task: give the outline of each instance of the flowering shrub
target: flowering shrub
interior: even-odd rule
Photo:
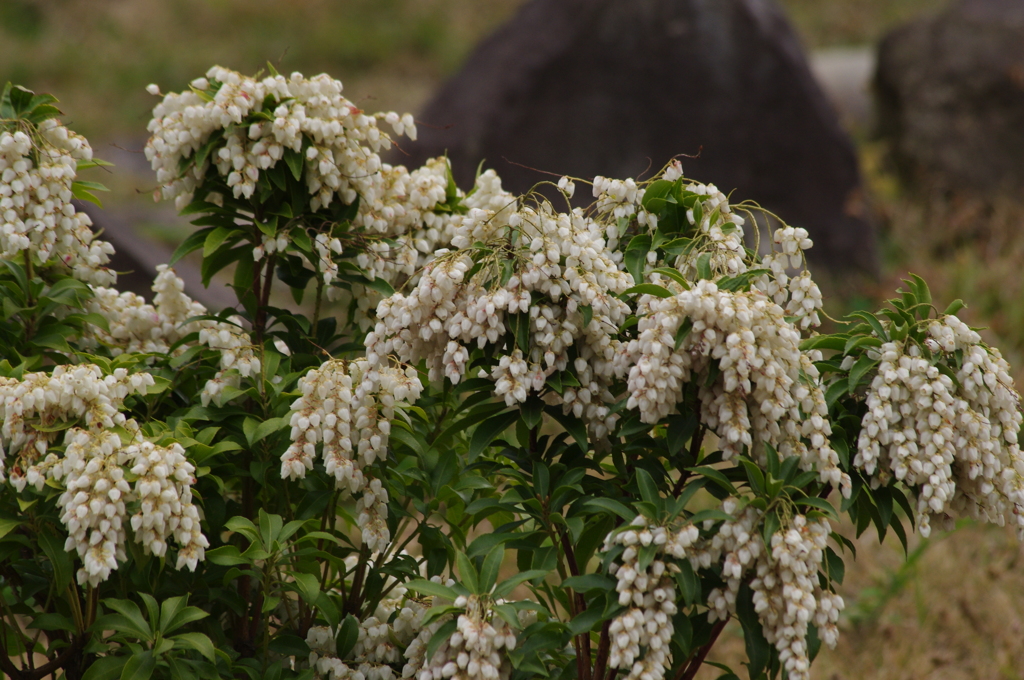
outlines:
[[[675,161],[649,182],[594,178],[589,208],[570,207],[579,178],[551,184],[559,206],[537,193],[514,197],[488,169],[467,192],[455,186],[444,157],[413,170],[383,162],[378,153],[417,130],[409,115],[363,113],[328,76],[250,78],[217,66],[183,93],[166,95],[155,108],[146,151],[161,188],[197,226],[172,259],[201,251],[204,282],[231,280],[238,307],[214,313],[189,298],[171,267],[159,268],[152,303],[116,289],[108,244],[94,237],[72,201],[102,187],[77,179],[94,161],[87,143],[61,125],[53,99],[8,85],[0,105],[0,207],[2,214],[0,413],[3,472],[0,509],[1,669],[12,678],[164,678],[500,679],[532,677],[649,680],[693,678],[729,620],[743,627],[750,678],[805,678],[821,643],[836,645],[848,538],[836,531],[843,512],[859,534],[874,524],[879,538],[969,517],[1024,527],[1019,400],[1003,358],[955,316],[959,302],[940,313],[917,276],[879,314],[857,313],[835,334],[818,333],[823,301],[804,261],[811,242],[803,228],[781,227],[765,245],[744,229],[759,208],[730,202],[717,188],[686,179]]]

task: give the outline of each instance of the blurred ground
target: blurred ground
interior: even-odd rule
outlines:
[[[156,101],[143,90],[152,81],[167,91],[180,89],[215,63],[253,73],[270,60],[282,71],[327,72],[345,81],[347,96],[373,110],[415,110],[442,79],[456,69],[476,41],[510,15],[523,0],[244,0],[0,0],[0,78],[58,95],[71,125],[91,138],[98,156],[114,161],[115,169],[98,179],[114,190],[104,197],[111,208],[148,235],[174,242],[183,227],[170,208],[151,204],[152,179],[141,153],[150,109]],[[869,110],[858,92],[871,68],[871,46],[887,29],[921,12],[939,10],[947,0],[782,0],[808,47],[818,50],[814,70],[825,75],[859,146],[870,197],[881,218],[884,280],[852,300],[829,300],[828,311],[837,316],[856,306],[874,307],[911,270],[930,281],[935,299],[944,303],[961,296],[972,304],[962,315],[973,324],[988,323],[987,339],[1005,350],[1020,382],[1024,374],[1024,280],[1018,273],[1024,253],[1024,210],[1012,199],[998,204],[906,195],[885,167],[882,150],[869,139]],[[907,564],[896,541],[873,547],[870,532],[860,541],[857,564],[848,563],[843,593],[849,604],[838,649],[821,652],[813,676],[827,680],[1024,678],[1024,566],[1021,546],[1008,530],[967,525],[949,536],[931,539]],[[739,668],[743,647],[737,631],[729,629],[712,657]],[[700,678],[716,678],[719,672],[707,667]]]

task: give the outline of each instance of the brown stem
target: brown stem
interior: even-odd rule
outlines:
[[[578,676],[579,680],[591,680],[591,645],[590,634],[587,632],[576,636],[575,642],[577,649]],[[559,527],[559,535],[571,576],[580,576],[580,571],[568,533],[563,529]],[[582,594],[570,589],[575,606],[575,617],[587,610],[586,601]]]
[[[709,641],[703,646],[698,651],[688,662],[681,667],[674,680],[692,680],[697,673],[711,649],[714,645],[727,624],[727,620],[721,620],[714,625]]]
[[[39,680],[45,676],[54,673],[65,666],[75,654],[81,651],[88,636],[80,635],[74,638],[71,645],[66,648],[54,659],[35,669],[18,669],[10,659],[4,641],[0,638],[0,669],[14,680]]]
[[[696,458],[700,450],[706,430],[705,426],[699,425],[696,433],[691,439],[691,443],[689,452],[689,456],[696,464]],[[684,469],[680,471],[680,477],[674,486],[672,491],[672,495],[677,498],[680,494],[686,482],[690,478],[690,473]]]
[[[362,583],[365,576],[366,565],[369,552],[365,544],[360,553],[360,560],[357,566],[353,579],[349,597],[345,605],[345,613],[358,614],[361,604],[359,600],[361,595]]]
[[[610,621],[606,621],[602,627],[596,656],[596,660],[593,673],[593,680],[604,680],[603,677],[606,670],[607,663],[610,652],[610,635],[609,631],[610,625]]]

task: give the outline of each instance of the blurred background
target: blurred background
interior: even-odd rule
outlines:
[[[86,177],[111,187],[97,222],[136,244],[140,258],[160,259],[191,227],[168,206],[151,200],[155,182],[141,151],[154,98],[145,92],[146,84],[157,83],[164,92],[180,90],[214,63],[252,74],[271,61],[280,72],[327,73],[344,81],[347,96],[364,109],[420,112],[445,80],[459,72],[479,42],[512,18],[525,3],[518,0],[0,0],[0,79],[58,96],[66,124],[89,137],[97,156],[116,163],[107,172]],[[987,324],[986,338],[1001,349],[1015,368],[1018,384],[1024,377],[1024,239],[1019,188],[949,176],[926,153],[948,150],[942,136],[914,138],[899,107],[903,90],[928,80],[927,65],[950,53],[976,54],[996,62],[1011,50],[994,53],[1000,41],[980,33],[975,49],[957,43],[964,20],[935,20],[951,8],[946,0],[778,0],[804,48],[808,63],[854,149],[862,183],[863,216],[877,235],[874,272],[833,286],[825,308],[836,317],[859,308],[875,308],[910,270],[925,277],[940,305],[961,297],[971,304],[961,315],[972,325]],[[839,649],[823,652],[814,670],[817,678],[1024,678],[1024,568],[1021,546],[1009,531],[966,524],[949,536],[911,542],[909,561],[897,541],[862,540],[856,565],[849,563],[843,592],[848,604]],[[995,130],[988,99],[939,83],[923,91],[935,110],[953,110],[962,98],[977,103],[974,113],[958,111],[953,130]],[[1001,74],[990,107],[1024,107],[1024,59],[1018,65],[995,64]],[[1014,24],[998,11],[1019,12],[1020,0],[976,0],[980,13],[1002,28]],[[737,627],[711,656],[737,666],[744,648]],[[950,162],[961,168],[973,161],[992,168],[991,150],[980,148]],[[876,99],[872,86],[883,42],[883,61],[897,65],[881,78],[882,100]],[[945,76],[963,71],[976,84],[978,67],[975,62],[947,67]],[[931,56],[914,65],[903,44]],[[718,671],[708,667],[701,678],[717,678]]]

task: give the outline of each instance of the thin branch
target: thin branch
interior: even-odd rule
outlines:
[[[708,654],[727,624],[728,620],[721,620],[714,625],[708,643],[701,647],[695,655],[690,659],[688,663],[681,667],[674,680],[692,680],[699,670]]]

